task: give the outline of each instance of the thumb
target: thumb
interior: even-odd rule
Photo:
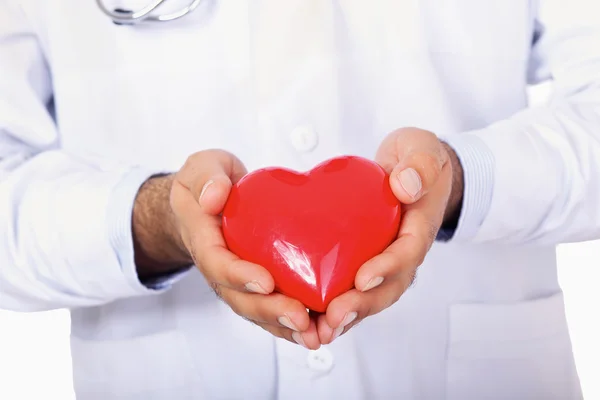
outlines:
[[[194,199],[200,206],[202,212],[211,215],[217,215],[223,210],[233,184],[246,174],[246,170],[241,161],[231,154],[221,150],[207,150],[196,153],[189,157],[182,169],[177,173],[175,178],[183,187],[187,189]]]
[[[378,155],[389,166],[393,165],[390,174],[390,185],[393,192],[400,202],[406,204],[411,204],[419,200],[431,190],[439,179],[442,170],[449,159],[448,154],[435,134],[417,128],[404,128],[391,133],[383,142]]]
[[[227,200],[232,187],[231,179],[226,175],[219,174],[211,177],[208,181],[206,181],[202,188],[198,201],[203,212],[210,215],[218,215],[223,209]]]
[[[419,200],[424,195],[426,190],[423,186],[423,181],[418,171],[412,167],[399,164],[393,170],[390,176],[390,185],[394,194],[401,203],[410,204]]]

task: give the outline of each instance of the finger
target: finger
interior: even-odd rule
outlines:
[[[179,181],[175,180],[172,188],[171,201],[172,207],[180,222],[183,242],[190,253],[195,264],[211,284],[216,284],[242,291],[248,291],[261,294],[271,293],[274,289],[274,282],[270,273],[260,265],[244,261],[228,250],[221,231],[221,217],[205,213],[199,205],[191,190]]]
[[[318,336],[316,323],[316,319],[311,319],[308,329],[306,331],[299,333],[293,333],[293,337],[296,342],[301,345],[308,349],[312,350],[316,350],[320,348],[321,344]]]
[[[332,343],[341,336],[342,336],[346,333],[351,329],[359,324],[363,319],[356,319],[351,321],[347,324],[342,324],[337,328],[331,328],[327,322],[327,318],[326,314],[322,314],[317,321],[317,329],[322,346],[323,345],[331,344]]]
[[[228,304],[235,313],[243,317],[262,324],[267,324],[274,327],[285,328],[298,332],[304,332],[308,330],[310,326],[310,320],[309,315],[305,307],[298,301],[279,293],[273,293],[267,296],[247,293],[242,292],[223,287],[217,289],[219,296]]]
[[[358,290],[367,291],[376,287],[386,280],[410,276],[423,262],[430,248],[436,237],[443,218],[447,200],[451,187],[450,179],[446,177],[443,182],[435,186],[431,192],[417,203],[406,206],[401,221],[398,239],[380,254],[371,259],[361,266],[357,273],[355,280],[355,286]],[[447,164],[441,174],[451,174],[450,168]]]
[[[383,142],[377,154],[376,159],[390,174],[390,184],[393,192],[400,201],[405,204],[411,204],[418,200],[430,191],[438,180],[442,170],[449,160],[447,153],[437,137],[433,133],[415,128],[404,128],[391,133]]]
[[[246,292],[266,295],[273,292],[274,288],[274,281],[271,275],[266,269],[261,266],[241,259],[222,246],[204,247],[192,251],[192,258],[209,283],[219,285],[242,292]],[[194,249],[199,247],[191,247]]]
[[[197,204],[190,204],[194,202],[193,197],[189,196],[179,201],[183,208],[188,208],[184,213],[189,219],[183,222],[181,228],[181,235],[184,245],[188,250],[194,263],[210,284],[216,284],[241,291],[245,291],[262,294],[271,293],[274,289],[274,281],[272,276],[264,267],[241,259],[236,255],[228,250],[221,231],[221,217],[207,215],[201,212]]]
[[[321,344],[317,333],[316,322],[311,320],[309,328],[304,332],[300,333],[286,328],[278,327],[272,325],[251,321],[273,335],[282,338],[311,350],[317,350]]]
[[[394,279],[401,275],[406,275],[406,271],[412,271],[421,265],[438,231],[432,223],[416,210],[407,210],[404,214],[399,238],[395,241],[382,253],[374,257],[361,266],[355,278],[355,287],[359,290],[365,292],[374,289],[386,281]]]
[[[232,185],[238,182],[247,172],[241,161],[230,153],[220,150],[209,150],[196,153],[187,159],[185,164],[175,176],[175,181],[190,191],[192,197],[200,204],[203,211],[211,215],[216,215],[221,212],[227,200]]]
[[[327,323],[326,314],[322,314],[317,317],[317,330],[319,338],[321,344],[329,344],[335,340],[339,335],[335,336],[336,327],[333,328]],[[343,331],[344,327],[343,325],[339,330]]]
[[[396,302],[409,286],[410,279],[395,279],[397,280],[387,282],[376,289],[368,292],[362,292],[355,289],[349,291],[339,296],[332,301],[327,308],[326,313],[319,317],[317,329],[322,344],[329,344],[365,318],[376,314],[389,307]]]
[[[242,291],[247,291],[262,294],[271,293],[274,289],[274,281],[270,273],[262,266],[242,260],[236,255],[228,250],[221,229],[221,217],[204,214],[191,195],[184,193],[178,198],[176,207],[181,207],[184,217],[181,224],[181,237],[195,264],[203,274],[209,283],[216,284]],[[174,192],[178,190],[187,191],[181,186],[172,188]]]

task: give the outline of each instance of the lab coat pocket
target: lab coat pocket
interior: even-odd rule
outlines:
[[[566,321],[562,292],[549,297],[511,304],[455,304],[450,307],[449,345],[447,357],[447,400],[486,399],[518,400],[523,399],[558,399],[565,400],[582,398],[574,363]]]
[[[77,354],[79,361],[73,372],[76,393],[78,400],[101,400],[124,399],[130,400],[173,399],[183,399],[192,398],[193,365],[184,335],[180,331],[172,330],[145,336],[115,340],[87,340],[72,336],[71,347],[73,354]]]

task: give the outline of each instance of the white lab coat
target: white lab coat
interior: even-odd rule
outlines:
[[[208,0],[186,20],[157,26],[126,27],[113,25],[90,0],[2,0],[0,10],[0,307],[25,311],[71,307],[75,389],[80,399],[532,399],[572,399],[581,398],[556,270],[555,243],[600,237],[600,11],[597,1],[530,0],[341,0]],[[420,269],[416,283],[398,303],[315,353],[275,338],[233,314],[214,294],[195,270],[168,280],[160,289],[141,286],[135,274],[130,226],[131,205],[139,185],[152,173],[177,170],[192,151],[222,147],[238,155],[250,170],[272,164],[304,170],[331,156],[348,153],[372,157],[381,139],[392,129],[415,125],[436,132],[454,145],[465,166],[465,203],[459,226],[452,241],[435,245]],[[549,105],[527,110],[526,83],[554,78],[556,93]],[[119,6],[143,6],[145,0],[122,0]]]

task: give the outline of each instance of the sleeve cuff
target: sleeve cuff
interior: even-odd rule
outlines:
[[[458,223],[456,230],[441,230],[438,236],[439,241],[467,241],[475,237],[489,211],[493,195],[494,181],[494,155],[485,143],[476,135],[465,133],[458,135],[442,138],[455,152],[463,168],[464,186],[463,203]]]
[[[145,282],[140,281],[134,260],[134,253],[131,223],[134,203],[138,192],[143,183],[158,172],[137,168],[126,174],[113,190],[108,205],[108,230],[110,237],[110,242],[119,260],[124,278],[136,294],[151,294],[167,290],[187,273],[190,268],[186,268]]]

